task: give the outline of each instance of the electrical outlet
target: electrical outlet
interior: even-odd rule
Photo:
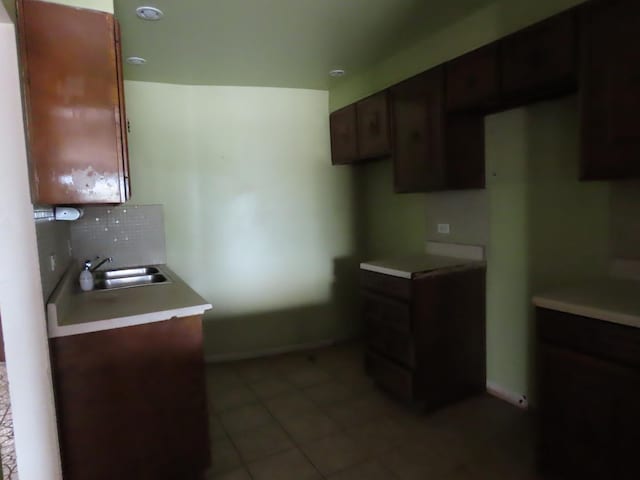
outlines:
[[[450,232],[450,224],[438,224],[437,227],[437,232],[440,234],[449,234]]]
[[[56,268],[56,256],[55,254],[51,254],[49,258],[50,262],[50,268],[51,272],[54,272]]]

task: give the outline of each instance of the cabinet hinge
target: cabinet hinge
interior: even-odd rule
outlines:
[[[131,130],[130,121],[127,120],[127,132],[130,133],[131,133]]]

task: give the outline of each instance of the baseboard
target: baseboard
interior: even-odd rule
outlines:
[[[256,358],[272,356],[289,353],[331,346],[339,342],[339,340],[331,339],[319,341],[297,344],[254,351],[233,353],[214,354],[206,355],[205,360],[206,363],[217,363],[235,361]]]
[[[489,394],[507,402],[523,410],[529,410],[529,404],[526,395],[519,393],[514,392],[503,387],[493,382],[487,381],[486,387]]]

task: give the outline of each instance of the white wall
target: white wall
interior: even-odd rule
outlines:
[[[39,271],[35,229],[30,194],[27,168],[14,27],[2,4],[0,4],[0,106],[0,163],[2,167],[0,180],[0,303],[13,417],[18,473],[21,480],[54,480],[62,478],[56,426],[45,317]]]
[[[133,204],[159,203],[165,206],[168,264],[215,307],[206,319],[206,352],[208,356],[249,353],[347,337],[355,330],[357,319],[349,310],[354,298],[347,284],[356,273],[352,169],[331,166],[328,115],[328,95],[326,91],[274,88],[191,86],[127,81],[126,86],[127,115],[131,123],[129,142],[132,178]]]

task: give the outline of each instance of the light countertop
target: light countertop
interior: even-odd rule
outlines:
[[[465,258],[426,254],[419,254],[407,256],[387,259],[367,261],[360,264],[361,269],[402,278],[411,279],[421,275],[438,270],[471,267],[484,266],[484,261]]]
[[[535,306],[623,325],[635,327],[640,327],[640,281],[631,279],[609,278],[600,279],[534,296],[532,301]]]
[[[179,317],[200,315],[213,307],[194,291],[177,275],[164,265],[157,267],[170,279],[170,283],[109,290],[96,290],[89,292],[80,291],[77,280],[78,269],[73,267],[67,272],[54,292],[47,306],[48,333],[50,338],[79,334],[143,324]]]

